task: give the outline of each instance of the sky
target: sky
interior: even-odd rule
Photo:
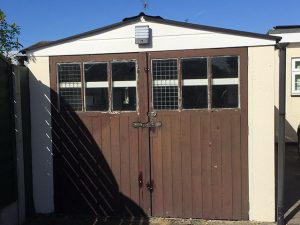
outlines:
[[[148,0],[148,8],[144,11],[143,4],[144,0],[39,0],[0,0],[0,9],[6,14],[8,23],[15,22],[20,26],[21,32],[19,39],[23,47],[27,47],[39,41],[52,41],[98,28],[118,22],[124,18],[137,15],[142,11],[149,15],[159,16],[168,19],[193,23],[259,33],[265,33],[274,26],[281,25],[300,25],[300,0],[253,0],[249,1],[243,0]]]

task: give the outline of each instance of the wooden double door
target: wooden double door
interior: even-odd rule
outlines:
[[[56,208],[58,212],[92,212],[98,215],[148,216],[217,219],[231,219],[235,220],[248,219],[248,173],[247,144],[247,49],[243,48],[213,50],[195,50],[160,52],[81,56],[51,57],[50,62],[53,109],[52,113],[55,191]],[[79,61],[81,70],[82,111],[61,111],[61,102],[63,98],[60,93],[64,86],[59,84],[59,65]],[[90,62],[107,62],[107,84],[87,81],[85,65]],[[107,87],[107,108],[103,110],[90,110],[88,88]],[[225,73],[219,78],[213,74]]]

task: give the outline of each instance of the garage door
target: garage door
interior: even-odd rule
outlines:
[[[84,56],[50,57],[52,97],[53,106],[52,110],[55,192],[55,204],[57,212],[78,213],[93,213],[97,215],[150,216],[220,219],[248,219],[247,115],[247,50],[242,48],[235,49],[199,50]]]

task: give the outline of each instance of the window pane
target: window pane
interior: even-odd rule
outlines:
[[[153,87],[153,95],[154,93],[153,100],[153,105],[154,109],[178,109],[178,87],[176,86],[163,86],[159,87]]]
[[[59,64],[58,67],[58,75],[59,89],[60,109],[64,111],[64,110],[68,110],[81,111],[82,109],[81,85],[81,75],[80,64]]]
[[[106,88],[87,88],[85,94],[86,110],[89,111],[107,111],[108,109],[108,89]]]
[[[113,90],[113,110],[118,111],[132,111],[136,110],[136,87],[114,87]]]
[[[236,108],[239,106],[238,91],[238,85],[213,85],[212,88],[212,108]]]
[[[153,90],[153,105],[154,109],[178,109],[178,78],[177,63],[177,59],[168,59],[164,60],[152,60]]]
[[[153,80],[163,80],[178,79],[177,74],[177,59],[168,59],[166,60],[154,60],[152,61],[153,73]]]
[[[208,106],[207,87],[208,86],[184,86],[182,88],[182,92],[183,102],[182,102],[184,110],[185,109],[196,109],[207,108]]]
[[[108,109],[108,81],[107,67],[107,63],[86,63],[85,65],[84,63],[85,89],[85,107],[86,111],[107,111]]]
[[[61,88],[59,92],[60,98],[60,109],[63,111],[81,111],[82,109],[81,89],[82,88]]]
[[[296,91],[300,91],[300,74],[296,74],[295,77],[295,89]]]
[[[80,64],[58,64],[58,70],[59,82],[81,82],[80,68]]]
[[[107,63],[91,63],[89,64],[84,64],[85,78],[85,82],[103,81],[107,81]]]
[[[113,110],[116,111],[135,111],[136,109],[136,66],[135,62],[116,62],[112,63],[112,78],[113,84],[112,82],[113,90]]]
[[[121,81],[136,80],[136,69],[135,62],[113,62],[112,65],[112,81]]]
[[[234,57],[213,57],[211,62],[212,64],[212,78],[234,78],[238,77],[238,57],[236,56]]]
[[[300,59],[299,61],[295,61],[295,69],[300,69]]]
[[[192,58],[190,59],[182,59],[181,61],[182,75],[182,79],[206,79],[207,77],[207,59],[205,58]]]

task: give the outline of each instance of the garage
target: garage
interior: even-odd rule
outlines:
[[[44,189],[50,192],[49,197],[35,193],[35,201],[41,210],[70,214],[92,214],[100,216],[130,216],[249,220],[255,219],[272,220],[272,214],[259,215],[260,208],[274,202],[272,176],[273,164],[265,166],[267,175],[252,172],[260,169],[265,158],[272,157],[272,147],[259,157],[258,151],[275,141],[271,133],[264,143],[260,141],[259,132],[266,133],[274,127],[274,121],[266,115],[274,108],[273,85],[268,86],[262,96],[260,86],[274,80],[274,73],[270,66],[274,61],[274,46],[279,38],[273,36],[185,23],[141,14],[109,26],[60,40],[24,49],[34,59],[29,65],[32,75],[31,87],[41,90],[42,95],[35,95],[32,105],[43,102],[45,107],[36,116],[33,126],[33,133],[47,133],[49,139],[35,143],[37,151],[47,145],[51,154],[42,156],[52,164],[48,168],[54,175],[46,177],[40,172],[36,172],[36,179],[40,178],[50,185]],[[264,176],[268,187],[264,192],[259,181]],[[259,189],[259,194],[267,193],[262,200],[255,194]],[[39,122],[47,121],[48,126],[38,127]],[[42,202],[42,198],[48,199],[48,207]],[[258,112],[258,107],[266,108],[265,112]],[[261,119],[268,122],[268,127],[261,123]],[[261,61],[265,56],[268,60],[266,64]]]

